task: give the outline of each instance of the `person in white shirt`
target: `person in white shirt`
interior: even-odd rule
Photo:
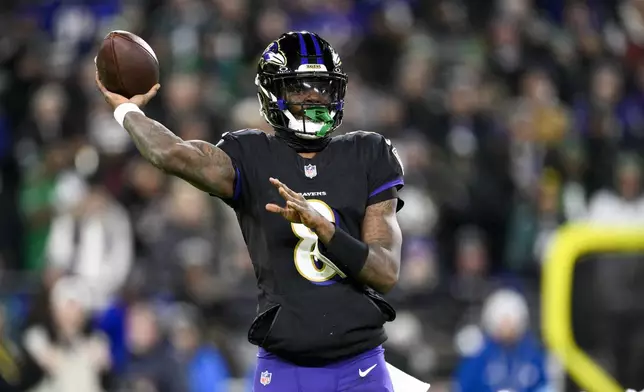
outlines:
[[[64,277],[57,281],[50,294],[51,317],[53,321],[53,331],[49,331],[45,325],[35,325],[26,330],[23,336],[23,340],[25,348],[47,375],[35,388],[32,392],[99,392],[103,390],[100,382],[102,372],[109,370],[111,366],[109,349],[107,339],[99,333],[86,333],[87,317],[89,292],[87,287],[79,277]]]
[[[622,155],[618,160],[615,172],[616,182],[614,190],[604,189],[597,192],[591,199],[588,210],[587,221],[593,224],[610,225],[631,225],[644,226],[644,199],[641,192],[642,170],[641,162],[637,157],[628,155]]]
[[[78,178],[71,177],[62,184],[60,193],[64,193],[64,187],[72,189],[77,194],[73,201],[64,206],[53,220],[46,250],[47,266],[50,274],[56,276],[69,274],[81,277],[88,287],[90,299],[88,305],[92,311],[99,311],[106,308],[125,283],[132,265],[134,254],[133,234],[130,219],[126,210],[103,189],[99,183],[87,184]]]

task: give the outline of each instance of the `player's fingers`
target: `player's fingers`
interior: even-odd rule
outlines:
[[[305,201],[305,199],[303,195],[290,189],[287,189],[287,192],[296,200],[301,201]]]
[[[160,87],[160,83],[159,85],[158,83],[150,89],[147,93],[135,96],[130,99],[130,102],[134,103],[138,106],[145,106],[157,93]]]
[[[287,207],[291,208],[299,212],[305,212],[306,208],[307,207],[300,204],[295,201],[287,201]]]
[[[98,88],[105,96],[106,94],[107,96],[108,92],[101,82],[97,71],[95,75],[95,81]]]
[[[305,200],[304,196],[300,193],[294,191],[289,188],[285,188],[287,189],[287,193],[288,191],[294,199],[301,201],[305,201]]]
[[[158,83],[150,89],[145,95],[146,101],[148,101],[154,97],[157,93],[161,86]]]
[[[282,182],[275,178],[270,177],[269,180],[273,186],[274,186],[279,190],[283,188],[288,189]]]
[[[96,78],[96,83],[98,88],[104,99],[108,104],[113,105],[113,94],[107,90],[101,82],[98,76],[98,72],[97,71]]]
[[[282,188],[290,195],[295,199],[299,200],[303,200],[304,199],[302,195],[292,190],[286,185],[277,179],[271,178],[271,182],[276,186]]]
[[[275,213],[284,214],[285,209],[275,204],[271,203],[265,205],[265,207],[267,211]]]
[[[297,200],[292,194],[288,192],[285,188],[281,187],[278,190],[279,194],[287,201],[292,200]]]
[[[293,209],[292,209],[281,207],[273,203],[268,203],[265,207],[267,211],[280,214],[286,217],[290,216],[293,212]]]
[[[99,90],[103,96],[105,101],[111,105],[114,105],[114,102],[116,95],[108,90],[107,89],[101,82],[97,71],[96,76],[96,83],[98,87]]]
[[[291,208],[283,208],[273,203],[269,203],[265,207],[267,211],[279,214],[285,219],[291,222],[299,223],[301,221],[298,217],[298,212]]]
[[[274,178],[270,177],[272,178],[269,178],[270,182],[275,186],[279,188],[285,188],[285,189],[290,191],[290,188],[283,183],[278,179]]]

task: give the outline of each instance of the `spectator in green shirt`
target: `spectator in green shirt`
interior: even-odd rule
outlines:
[[[54,198],[58,174],[65,164],[67,153],[67,146],[61,143],[57,143],[50,146],[44,151],[43,159],[26,174],[20,195],[21,211],[24,217],[26,227],[24,240],[25,258],[24,268],[31,271],[40,271],[45,264],[44,253],[54,208]]]

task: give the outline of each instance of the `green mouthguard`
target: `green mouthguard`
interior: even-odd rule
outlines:
[[[326,107],[311,107],[304,110],[304,115],[313,122],[324,123],[324,125],[316,134],[316,136],[321,137],[325,136],[331,128],[334,122],[333,118]]]

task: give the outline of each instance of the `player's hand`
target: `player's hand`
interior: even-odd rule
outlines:
[[[133,103],[139,107],[145,106],[157,93],[160,87],[160,83],[154,86],[145,94],[136,95],[129,99],[121,95],[108,91],[101,82],[98,75],[98,72],[96,72],[95,80],[98,88],[102,94],[107,103],[114,109],[121,104],[126,103]]]
[[[281,207],[276,204],[270,203],[266,205],[266,210],[281,215],[290,222],[304,225],[315,232],[321,226],[329,221],[313,208],[301,194],[295,192],[275,178],[268,179],[278,190],[281,196],[286,200],[286,207]]]

